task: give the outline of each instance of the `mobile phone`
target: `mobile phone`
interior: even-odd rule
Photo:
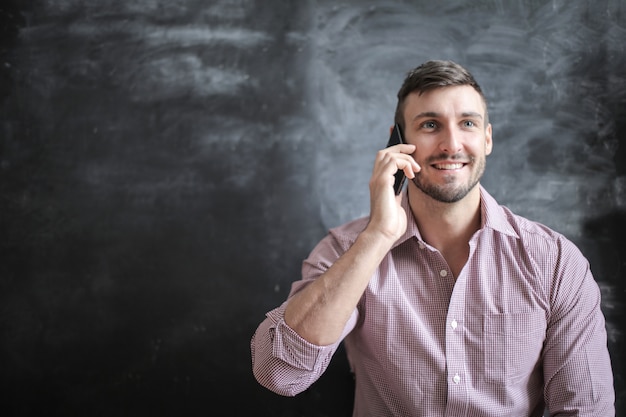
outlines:
[[[389,139],[387,143],[386,147],[404,143],[401,132],[400,126],[396,123],[392,131]],[[398,170],[395,174],[394,191],[397,196],[400,193],[406,181],[406,176],[402,170]]]

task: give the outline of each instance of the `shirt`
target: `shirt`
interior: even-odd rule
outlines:
[[[324,372],[339,344],[343,341],[355,378],[354,416],[525,416],[541,416],[546,407],[553,416],[614,416],[614,390],[604,319],[600,306],[600,292],[585,258],[572,242],[545,226],[514,214],[508,208],[499,205],[481,186],[481,228],[471,237],[469,259],[456,279],[439,251],[423,241],[412,215],[408,215],[407,230],[379,265],[346,326],[342,338],[331,346],[316,346],[303,339],[284,322],[285,303],[267,314],[252,338],[251,345],[254,374],[260,384],[279,394],[292,396],[308,388]],[[292,285],[290,296],[321,275],[350,247],[367,224],[366,217],[331,230],[303,263],[301,280]],[[402,205],[411,214],[405,194]]]

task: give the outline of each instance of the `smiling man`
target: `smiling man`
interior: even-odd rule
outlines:
[[[356,381],[353,416],[541,416],[547,407],[551,416],[614,416],[614,390],[599,289],[582,254],[568,239],[542,225],[519,216],[497,203],[479,183],[493,144],[485,97],[472,75],[460,65],[447,61],[429,61],[410,72],[399,92],[395,120],[403,132],[405,143],[378,151],[370,181],[370,215],[331,230],[303,263],[301,280],[295,282],[286,302],[269,312],[253,336],[251,344],[254,375],[262,385],[281,395],[296,395],[312,385],[326,369],[339,344],[343,341]],[[394,175],[399,169],[410,179],[407,189],[397,197],[393,191]]]

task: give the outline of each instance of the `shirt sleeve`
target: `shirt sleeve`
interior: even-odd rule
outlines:
[[[573,243],[561,238],[558,243],[555,259],[555,273],[551,295],[552,308],[547,330],[544,352],[544,360],[545,400],[552,417],[576,416],[582,417],[601,416],[615,416],[614,402],[615,398],[612,370],[607,345],[607,337],[604,317],[601,310],[601,296],[599,288],[592,275],[587,261]]]
[[[310,387],[323,373],[327,368],[340,343],[355,326],[358,315],[356,308],[347,323],[342,336],[336,343],[326,346],[320,346],[312,344],[302,338],[284,322],[285,309],[289,299],[324,272],[347,249],[329,234],[325,239],[320,242],[303,264],[302,271],[302,279],[293,283],[288,299],[279,307],[268,312],[265,319],[258,327],[251,340],[252,363],[254,376],[261,385],[278,394],[285,396],[294,396]]]

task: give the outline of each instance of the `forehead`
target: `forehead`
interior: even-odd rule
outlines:
[[[446,115],[451,115],[470,112],[474,112],[484,114],[486,107],[484,101],[481,96],[472,86],[453,86],[437,88],[421,93],[414,91],[407,96],[405,101],[404,112],[405,120],[409,121],[414,117],[424,112]]]

